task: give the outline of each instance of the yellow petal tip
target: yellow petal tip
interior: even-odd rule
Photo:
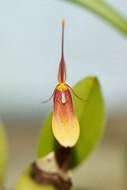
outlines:
[[[59,143],[61,145],[66,148],[68,147],[72,147],[77,143],[80,133],[80,129],[79,124],[76,118],[70,123],[67,122],[65,125],[62,125],[62,123],[57,121],[55,118],[53,118],[52,123],[52,128],[54,136]]]

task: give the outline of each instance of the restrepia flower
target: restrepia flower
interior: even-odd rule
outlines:
[[[79,123],[75,114],[74,109],[72,98],[70,91],[71,90],[77,98],[81,99],[81,98],[77,96],[70,86],[66,83],[66,67],[64,57],[64,29],[65,21],[63,18],[62,23],[62,51],[61,60],[59,65],[58,80],[58,84],[55,89],[52,96],[53,96],[53,109],[52,128],[53,134],[57,141],[64,147],[71,147],[75,145],[78,140],[80,134],[80,130]],[[50,98],[49,101],[51,98],[50,96]],[[43,101],[46,102],[48,101]]]

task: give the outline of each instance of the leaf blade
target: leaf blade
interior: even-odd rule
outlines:
[[[0,186],[2,186],[5,179],[6,169],[7,169],[8,153],[8,149],[7,138],[4,128],[3,124],[0,122]]]
[[[44,125],[41,130],[40,133],[38,144],[37,154],[39,156],[37,157],[41,157],[45,156],[50,152],[54,150],[57,144],[57,142],[56,142],[52,133],[51,124],[52,126],[52,113],[50,113],[44,124]],[[43,146],[44,144],[44,149],[42,148]]]
[[[74,89],[77,94],[81,97],[85,99],[89,99],[90,100],[90,104],[87,103],[76,99],[73,95],[74,108],[80,124],[80,129],[81,131],[80,136],[78,142],[75,147],[72,148],[72,168],[74,168],[86,158],[92,150],[95,145],[98,141],[103,131],[104,119],[105,121],[104,107],[102,95],[99,83],[96,77],[87,77],[75,85]],[[55,140],[52,134],[51,128],[52,120],[52,114],[50,114],[50,115],[44,124],[43,129],[42,127],[40,138],[39,136],[38,153],[38,157],[40,157],[44,156],[55,149],[57,145]],[[91,120],[91,112],[92,114],[93,120]],[[85,120],[84,117],[84,113],[85,115]],[[45,145],[44,149],[43,145]],[[85,149],[83,148],[85,145]]]
[[[71,2],[80,6],[84,8],[86,8],[90,11],[91,11],[100,17],[107,21],[113,26],[120,31],[125,35],[127,35],[127,20],[119,13],[107,3],[102,0],[65,0],[63,1]]]
[[[74,105],[76,113],[77,116],[79,121],[80,127],[80,137],[78,142],[74,148],[72,148],[72,167],[75,167],[85,159],[89,154],[97,143],[100,137],[103,132],[105,119],[104,106],[103,99],[100,86],[98,81],[96,77],[89,77],[85,79],[86,85],[84,84],[84,80],[80,81],[74,88],[74,90],[78,93],[80,97],[84,97],[83,96],[85,90],[82,88],[86,88],[87,89],[85,93],[85,98],[89,100],[90,102],[89,104],[87,103],[82,104],[82,102],[74,101]],[[84,149],[83,148],[83,147],[88,147]],[[81,110],[85,110],[81,112],[80,109]]]

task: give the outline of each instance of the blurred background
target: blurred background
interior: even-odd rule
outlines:
[[[83,165],[77,169],[73,176],[75,185],[81,188],[85,187],[89,189],[104,190],[122,190],[127,189],[126,178],[126,170],[127,130],[127,37],[116,30],[105,21],[96,16],[90,12],[79,7],[59,0],[35,0],[6,0],[0,2],[0,94],[0,115],[5,126],[8,135],[10,160],[9,161],[8,179],[6,185],[8,189],[14,185],[19,175],[28,165],[32,161],[36,158],[36,154],[37,138],[43,122],[52,107],[52,102],[43,105],[41,101],[47,99],[52,93],[57,81],[58,66],[61,53],[61,20],[64,16],[66,20],[65,37],[65,58],[67,66],[67,82],[72,86],[78,81],[84,77],[90,75],[94,75],[98,77],[101,84],[106,106],[107,118],[107,128],[103,139],[99,147]],[[127,2],[123,0],[108,0],[107,2],[114,7],[127,18]]]

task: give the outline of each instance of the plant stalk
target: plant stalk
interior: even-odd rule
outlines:
[[[100,17],[107,21],[113,26],[125,35],[127,35],[127,20],[121,15],[113,8],[105,2],[101,0],[65,0],[65,1],[74,3],[78,5],[86,8],[94,13]]]

